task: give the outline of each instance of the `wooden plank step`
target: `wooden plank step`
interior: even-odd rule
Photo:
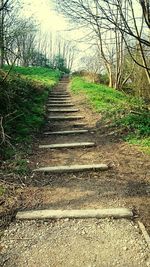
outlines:
[[[50,90],[50,95],[51,93],[58,94],[67,94],[71,93],[67,90],[52,90],[51,92]]]
[[[60,94],[69,94],[69,92],[68,91],[60,90],[58,91],[52,91],[49,93]]]
[[[89,131],[85,129],[80,129],[82,130],[74,130],[60,131],[49,132],[45,132],[44,135],[62,135],[73,134],[77,134],[86,133]]]
[[[51,120],[75,120],[82,119],[85,117],[83,116],[48,116],[48,119]]]
[[[73,103],[69,100],[70,101],[62,100],[56,100],[58,101],[54,100],[50,100],[46,103],[51,104],[71,104]]]
[[[48,95],[57,95],[55,96],[60,95],[62,95],[67,96],[65,95],[70,95],[70,94],[66,92],[67,93],[63,92],[52,92]]]
[[[69,99],[71,97],[69,96],[61,96],[59,95],[58,97],[53,95],[50,95],[48,99],[54,99],[52,98],[59,99]]]
[[[49,97],[70,97],[70,95],[60,94],[50,94]]]
[[[63,173],[74,172],[91,171],[89,170],[95,171],[97,170],[104,171],[109,169],[108,165],[104,164],[94,164],[92,165],[73,165],[57,166],[43,167],[36,169],[32,170],[35,172],[42,172],[59,173]]]
[[[107,209],[92,209],[72,210],[53,210],[49,209],[41,210],[34,210],[18,212],[16,215],[16,219],[21,220],[26,220],[45,219],[52,219],[71,218],[76,218],[80,219],[91,218],[95,218],[99,219],[104,218],[114,218],[118,219],[123,218],[131,218],[133,217],[133,213],[131,209],[125,208],[109,208]]]
[[[54,107],[73,107],[75,105],[71,104],[47,104],[47,106]]]
[[[49,112],[66,112],[64,113],[69,112],[67,113],[72,112],[77,112],[80,110],[78,109],[67,109],[57,108],[59,109],[55,108],[48,109]]]
[[[59,98],[61,97],[56,98],[54,97],[50,97],[47,99],[51,101],[52,100],[61,100],[59,101],[68,100],[66,101],[71,100],[69,98],[71,97],[65,98],[67,97],[63,98],[65,97]]]
[[[46,104],[50,105],[53,104],[60,104],[64,105],[65,104],[69,104],[73,105],[74,104],[70,101],[50,101]]]
[[[52,149],[59,148],[70,148],[85,147],[90,147],[95,146],[95,143],[91,142],[77,142],[75,143],[69,143],[57,144],[43,145],[39,145],[39,148],[48,148]]]

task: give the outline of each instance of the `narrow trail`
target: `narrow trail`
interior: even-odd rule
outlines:
[[[30,186],[23,191],[22,196],[22,209],[37,210],[47,209],[52,210],[71,210],[114,208],[128,208],[135,209],[136,213],[145,214],[140,218],[147,223],[148,211],[146,207],[148,203],[148,172],[149,160],[146,156],[142,158],[142,153],[124,143],[108,126],[101,127],[101,116],[93,112],[89,108],[84,95],[72,95],[68,88],[68,79],[63,79],[51,93],[47,105],[47,117],[48,121],[39,139],[34,148],[34,155],[30,157],[30,163],[33,173],[29,181]],[[49,266],[80,267],[110,267],[114,266],[123,267],[143,267],[150,266],[149,252],[147,244],[140,232],[137,223],[129,219],[124,218],[116,220],[109,218],[102,219],[94,218],[72,219],[64,218],[60,219],[26,220],[20,221],[18,216],[18,220],[13,222],[6,231],[2,240],[3,244],[2,255],[3,266],[20,267],[20,266],[41,267]]]

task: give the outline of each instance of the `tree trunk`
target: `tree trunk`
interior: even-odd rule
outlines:
[[[0,68],[3,68],[4,62],[4,13],[2,9],[0,12]],[[3,0],[0,0],[0,6],[3,6]]]

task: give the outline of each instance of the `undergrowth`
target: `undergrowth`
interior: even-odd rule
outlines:
[[[11,73],[6,81],[2,84],[2,80],[5,74],[4,71],[0,73],[0,85],[1,89],[0,94],[0,100],[1,104],[0,106],[1,128],[0,132],[1,134],[1,146],[0,150],[2,158],[11,158],[15,154],[17,149],[20,149],[20,144],[25,145],[30,143],[32,139],[32,135],[36,133],[44,123],[45,113],[45,103],[48,96],[49,91],[58,81],[61,75],[59,71],[52,70],[47,68],[23,67],[14,67]],[[5,67],[4,70],[7,71],[8,67]],[[25,165],[23,162],[21,166]]]
[[[126,134],[124,137],[128,142],[133,144],[140,145],[146,152],[150,153],[150,111],[145,108],[143,100],[124,93],[120,91],[107,87],[106,85],[90,83],[82,78],[77,76],[72,79],[71,84],[71,88],[74,93],[78,93],[82,92],[86,93],[88,103],[89,103],[96,112],[100,112],[102,115],[102,120],[106,121],[111,119],[112,124],[119,128],[119,127],[125,129]]]

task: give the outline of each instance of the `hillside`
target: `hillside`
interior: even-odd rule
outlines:
[[[132,144],[136,145],[145,152],[149,154],[150,152],[150,114],[149,110],[145,106],[143,99],[134,97],[132,95],[110,88],[105,85],[87,82],[84,78],[79,76],[76,76],[72,78],[70,87],[72,91],[76,94],[82,94],[80,93],[86,94],[87,100],[88,105],[95,111],[102,114],[102,121],[114,128],[118,130],[118,132],[122,132],[122,138]]]
[[[45,103],[49,92],[53,86],[57,83],[61,76],[60,71],[54,70],[48,68],[34,67],[14,67],[10,74],[5,82],[2,81],[8,71],[8,67],[4,67],[5,72],[1,72],[1,85],[0,102],[2,103],[0,107],[1,121],[1,156],[5,158],[9,158],[16,153],[17,145],[20,144],[30,143],[33,134],[35,134],[44,123],[45,109]],[[20,151],[20,145],[19,148]]]

